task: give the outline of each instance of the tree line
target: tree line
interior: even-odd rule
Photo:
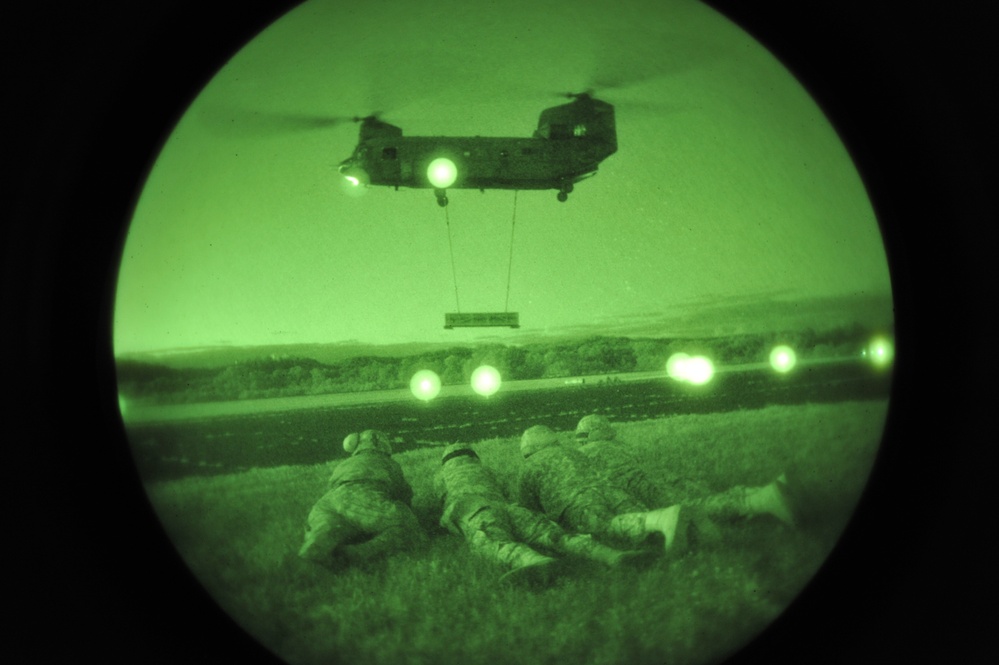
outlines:
[[[314,359],[299,357],[264,357],[217,368],[177,368],[127,359],[117,362],[118,393],[127,400],[150,403],[185,403],[287,396],[296,396],[406,388],[416,371],[428,369],[438,373],[444,386],[468,383],[472,372],[481,365],[494,366],[506,381],[663,370],[667,357],[678,352],[707,355],[717,364],[765,363],[774,344],[788,344],[803,358],[857,354],[872,334],[858,325],[818,333],[811,329],[788,333],[747,334],[704,339],[638,338],[594,336],[575,342],[529,344],[521,346],[490,344],[473,347],[454,347],[403,357],[358,356],[334,363],[322,363]]]

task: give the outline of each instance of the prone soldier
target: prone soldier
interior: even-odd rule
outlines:
[[[776,480],[764,486],[756,487],[735,486],[721,493],[712,493],[703,483],[677,478],[665,479],[669,487],[667,500],[691,508],[707,518],[729,519],[769,515],[792,527],[795,523],[794,514],[786,493],[786,477],[782,474]],[[579,421],[575,433],[576,439],[583,453],[598,463],[609,481],[648,501],[663,493],[644,472],[642,466],[627,445],[618,440],[613,426],[605,416],[594,414],[586,416]],[[702,532],[711,532],[710,523],[706,518],[697,524]]]
[[[647,505],[623,489],[609,483],[592,461],[576,448],[560,445],[554,431],[543,425],[536,425],[524,431],[520,447],[524,462],[518,478],[518,500],[523,506],[544,512],[552,519],[568,529],[629,546],[638,546],[653,538],[661,537],[666,551],[681,552],[686,548],[687,533],[694,511],[681,509],[679,505],[650,510]]]
[[[351,455],[336,466],[330,478],[329,489],[317,502],[308,515],[304,542],[298,554],[303,558],[333,568],[343,563],[354,563],[372,560],[394,551],[418,547],[425,543],[426,537],[411,508],[413,490],[405,480],[400,464],[391,458],[392,449],[387,434],[376,430],[365,430],[359,434],[353,433],[344,438],[343,447]]]
[[[441,466],[434,478],[434,490],[442,505],[441,525],[456,534],[462,535],[474,552],[498,562],[511,569],[500,579],[530,584],[545,583],[551,580],[556,561],[550,554],[560,554],[593,560],[610,567],[616,567],[624,563],[637,563],[648,559],[646,553],[613,549],[596,541],[588,535],[566,533],[560,526],[541,514],[509,502],[492,470],[482,464],[476,452],[467,444],[457,443],[446,446],[442,454]]]

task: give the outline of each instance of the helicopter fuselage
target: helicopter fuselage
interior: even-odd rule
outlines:
[[[394,140],[372,139],[360,145],[353,156],[341,164],[340,171],[346,174],[353,168],[365,169],[371,185],[416,188],[435,188],[427,174],[431,162],[440,158],[449,159],[455,166],[456,178],[449,188],[472,189],[558,189],[565,183],[577,182],[595,173],[600,162],[613,152],[604,144],[592,141],[494,137],[402,137]]]
[[[442,191],[450,188],[469,189],[559,190],[559,199],[564,201],[576,182],[595,174],[599,164],[617,150],[612,106],[583,94],[573,102],[544,110],[533,137],[495,137],[403,136],[401,129],[372,117],[363,119],[360,140],[352,155],[340,164],[339,171],[354,184],[414,188],[431,188],[437,191],[439,203],[447,205]],[[436,168],[444,163],[446,181],[441,181]]]

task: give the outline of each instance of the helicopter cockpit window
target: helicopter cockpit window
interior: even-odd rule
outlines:
[[[397,151],[395,147],[387,147],[382,150],[382,159],[389,160],[395,160],[397,157]]]

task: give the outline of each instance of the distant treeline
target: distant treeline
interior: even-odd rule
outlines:
[[[677,352],[707,355],[717,364],[765,363],[774,344],[789,344],[801,358],[856,355],[867,342],[871,333],[858,325],[818,333],[810,329],[795,332],[740,335],[701,339],[632,338],[595,336],[573,343],[514,345],[490,344],[474,348],[456,347],[399,358],[363,356],[328,364],[310,358],[271,356],[232,364],[221,368],[177,368],[131,360],[117,362],[118,392],[127,400],[150,403],[187,403],[287,396],[296,396],[406,388],[416,371],[426,369],[436,371],[444,385],[467,384],[474,369],[484,364],[497,368],[505,381],[662,370],[668,357]]]

